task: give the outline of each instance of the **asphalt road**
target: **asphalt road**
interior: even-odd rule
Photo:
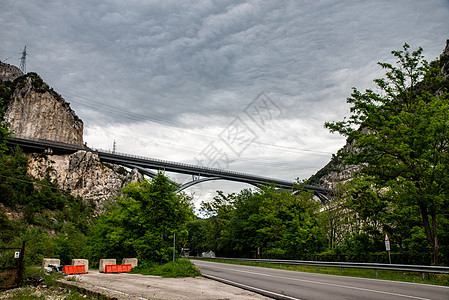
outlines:
[[[242,265],[237,265],[204,261],[200,260],[192,260],[205,276],[214,279],[258,292],[277,299],[333,299],[417,299],[421,300],[428,299],[440,299],[449,300],[449,287],[382,280],[370,279],[290,271]]]
[[[105,294],[114,299],[125,300],[167,299],[172,300],[188,300],[192,299],[199,300],[229,299],[250,300],[258,300],[269,299],[261,295],[212,280],[201,277],[191,278],[163,278],[155,276],[125,273],[100,273],[95,270],[90,270],[87,274],[68,276],[61,280],[63,283],[74,286],[95,293]],[[66,280],[69,278],[74,278],[74,280]]]

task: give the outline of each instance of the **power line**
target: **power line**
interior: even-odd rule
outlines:
[[[125,110],[121,108],[103,104],[103,103],[83,97],[67,91],[62,91],[65,93],[73,96],[79,99],[83,99],[87,101],[79,100],[75,100],[71,99],[71,101],[93,108],[98,111],[103,112],[108,111],[109,113],[124,117],[136,121],[149,121],[158,125],[174,127],[178,130],[186,131],[190,134],[198,136],[202,138],[206,137],[206,138],[214,140],[221,140],[221,138],[219,137],[203,133],[195,132],[195,129],[190,128],[183,124],[178,123],[147,116]],[[326,156],[334,154],[333,152],[324,151],[320,150],[303,148],[286,146],[272,144],[259,141],[253,141],[252,144],[257,145],[264,146],[285,151],[294,152],[292,153],[305,152],[312,153],[318,155],[326,155]],[[20,68],[24,74],[26,72],[26,57],[28,54],[25,45],[21,59]],[[168,142],[160,142],[164,144]]]
[[[5,58],[7,59],[5,59],[1,61],[5,62],[11,58],[15,56],[14,55],[12,56]]]
[[[198,136],[202,138],[206,137],[206,138],[214,140],[221,140],[221,138],[219,137],[203,133],[199,133],[194,131],[194,129],[190,128],[183,124],[161,120],[153,117],[145,116],[140,114],[127,111],[117,107],[114,107],[108,104],[108,105],[103,104],[97,101],[91,100],[81,96],[65,91],[63,92],[70,95],[75,97],[89,101],[90,102],[86,102],[82,100],[75,100],[71,99],[71,102],[79,103],[79,104],[91,107],[99,111],[104,112],[105,110],[113,114],[125,117],[132,120],[137,121],[148,121],[161,125],[174,127],[178,130],[186,131],[190,134]],[[313,153],[319,155],[331,155],[335,153],[329,152],[325,151],[302,148],[277,145],[262,142],[258,141],[254,141],[251,143],[258,145],[265,146],[291,152],[308,152]]]
[[[5,62],[18,54],[22,54],[15,51],[0,51],[3,55],[11,55],[9,56],[8,57],[4,59],[0,59],[0,61],[1,61]]]
[[[140,114],[124,110],[124,109],[101,103],[97,101],[93,100],[71,93],[72,92],[62,91],[66,94],[68,94],[83,100],[74,100],[73,98],[69,101],[78,103],[87,106],[91,107],[99,111],[104,112],[105,110],[113,114],[125,117],[132,120],[139,121],[150,121],[159,125],[170,126],[175,127],[178,129],[184,128],[186,130],[193,130],[182,124],[177,123],[159,119],[154,117],[145,116]]]
[[[0,175],[0,177],[6,178],[8,179],[12,179],[12,180],[26,183],[30,183],[31,184],[49,188],[61,191],[65,191],[64,190],[59,188],[60,187],[49,186],[51,185],[46,185],[31,181],[27,180],[20,179],[15,177],[6,176],[4,175]]]
[[[114,134],[121,133],[128,138],[130,137],[134,137],[138,139],[142,139],[147,140],[153,143],[158,143],[157,148],[162,148],[174,151],[177,153],[183,153],[187,152],[191,153],[195,155],[199,155],[203,150],[203,149],[200,150],[189,147],[183,145],[179,146],[178,145],[174,145],[166,141],[155,138],[151,138],[135,134],[131,134],[123,130],[118,129],[114,129]],[[287,165],[281,165],[279,161],[265,158],[251,158],[239,156],[230,156],[230,151],[226,153],[226,161],[230,164],[235,164],[241,162],[248,162],[253,165],[257,165],[265,167],[271,167],[275,166],[276,169],[287,169],[291,170],[292,166],[291,164]],[[141,155],[151,156],[151,154],[146,153]],[[187,160],[188,163],[193,163],[189,161],[191,160]],[[167,145],[160,145],[165,144]]]

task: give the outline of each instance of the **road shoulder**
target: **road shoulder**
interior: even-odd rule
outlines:
[[[60,280],[61,284],[71,286],[78,289],[82,293],[91,297],[96,297],[101,294],[106,296],[111,299],[215,299],[269,299],[261,295],[232,286],[202,277],[190,278],[162,278],[158,276],[151,276],[147,275],[123,273],[119,274],[107,274],[96,271],[89,271],[89,273],[75,276],[68,276]]]

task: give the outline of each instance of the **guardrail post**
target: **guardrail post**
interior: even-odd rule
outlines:
[[[423,281],[425,278],[425,273],[423,271],[421,274],[422,276]]]
[[[341,271],[342,269],[342,275],[344,272],[344,268],[342,266]]]
[[[376,279],[378,276],[378,270],[376,268],[375,273]]]

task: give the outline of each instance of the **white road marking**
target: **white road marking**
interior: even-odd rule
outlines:
[[[382,282],[389,282],[397,284],[412,285],[416,285],[429,286],[429,285],[435,288],[448,289],[449,289],[449,286],[445,286],[429,284],[412,282],[400,281],[381,279]],[[354,280],[367,281],[379,281],[379,279],[369,278],[358,277],[354,277],[350,276],[350,278]],[[320,274],[322,273],[309,273],[311,276],[318,275],[333,277],[342,277],[342,275]],[[246,266],[244,267],[253,268],[263,268],[267,269],[267,267],[259,266],[244,265]],[[273,270],[286,271],[290,271],[295,272],[292,270],[285,270],[277,269],[269,268]],[[221,262],[212,262],[208,261],[211,263],[217,263],[224,264]],[[195,260],[197,262],[203,262],[205,261],[201,261]],[[226,263],[226,264],[231,265],[233,264]],[[303,272],[301,273],[305,273],[307,272]]]
[[[384,294],[394,296],[396,296],[408,298],[422,300],[430,300],[432,299],[417,297],[413,296],[388,292],[363,288],[354,287],[341,285],[337,284],[326,283],[313,281],[301,279],[286,277],[275,275],[266,274],[254,272],[239,270],[227,268],[222,268],[217,266],[213,266],[216,268],[229,270],[243,273],[247,273],[256,275],[260,275],[270,277],[276,277],[281,279],[285,279],[299,281],[308,283],[326,285],[331,286],[351,289],[364,291]]]
[[[223,282],[227,282],[232,284],[238,287],[243,287],[248,289],[252,291],[257,291],[269,294],[276,296],[281,296],[289,299],[296,300],[301,300],[300,298],[296,298],[288,296],[270,291],[257,288],[243,284],[236,282],[231,281],[226,279],[210,275],[208,275],[206,276]]]

